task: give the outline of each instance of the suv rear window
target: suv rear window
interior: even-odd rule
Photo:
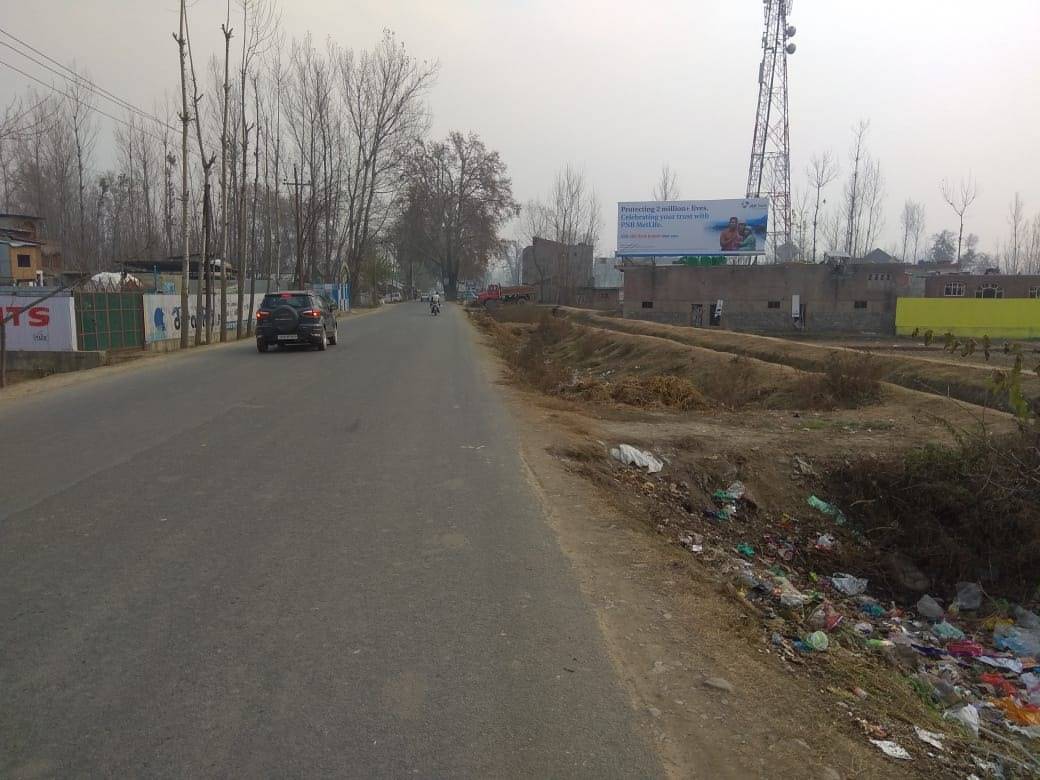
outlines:
[[[314,307],[314,302],[311,296],[304,294],[282,293],[273,293],[265,295],[260,308],[267,310],[272,310],[285,305],[289,305],[296,309],[304,309]]]

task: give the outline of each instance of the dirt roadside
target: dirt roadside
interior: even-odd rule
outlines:
[[[613,660],[649,735],[672,777],[799,778],[905,777],[916,773],[916,766],[890,761],[851,730],[849,714],[815,683],[786,665],[764,642],[758,622],[727,595],[697,560],[656,534],[648,523],[636,519],[587,480],[569,471],[552,453],[601,434],[593,422],[540,395],[509,384],[503,363],[474,329],[489,377],[500,385],[520,433],[524,461],[553,526],[596,613]]]

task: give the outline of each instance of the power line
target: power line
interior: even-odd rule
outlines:
[[[112,102],[126,110],[134,112],[170,130],[177,129],[167,124],[157,117],[108,91],[89,79],[0,27],[0,32],[54,65],[69,73],[74,80],[99,96]],[[51,72],[69,81],[71,77],[57,71],[8,43],[0,40],[0,45],[4,46]]]
[[[137,130],[144,134],[161,143],[165,143],[164,139],[144,129],[104,111],[96,107],[84,104],[88,109],[126,126],[133,130]],[[73,96],[42,80],[1,59],[0,60],[0,65],[5,66],[45,87],[50,89],[70,99],[75,99]]]

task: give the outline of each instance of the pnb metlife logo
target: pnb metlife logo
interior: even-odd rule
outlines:
[[[755,199],[744,199],[741,203],[742,208],[766,208],[768,204],[768,199],[762,198]]]

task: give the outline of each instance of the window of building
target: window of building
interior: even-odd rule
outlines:
[[[868,309],[868,302],[864,300],[855,300],[854,303],[854,309]]]
[[[642,304],[642,308],[645,309],[652,309],[653,307],[653,301],[643,301]]]
[[[944,287],[944,297],[962,297],[965,293],[965,288],[963,283],[959,282],[947,282]]]
[[[779,309],[781,304],[779,300],[772,300],[767,303],[769,309]]]
[[[1029,298],[1040,298],[1040,287],[1029,287]]]
[[[31,268],[31,256],[27,254],[17,254],[17,266],[20,268]]]
[[[976,290],[975,295],[976,298],[986,298],[991,299],[996,298],[998,299],[1003,298],[1003,289],[998,285],[990,283],[980,285]]]

